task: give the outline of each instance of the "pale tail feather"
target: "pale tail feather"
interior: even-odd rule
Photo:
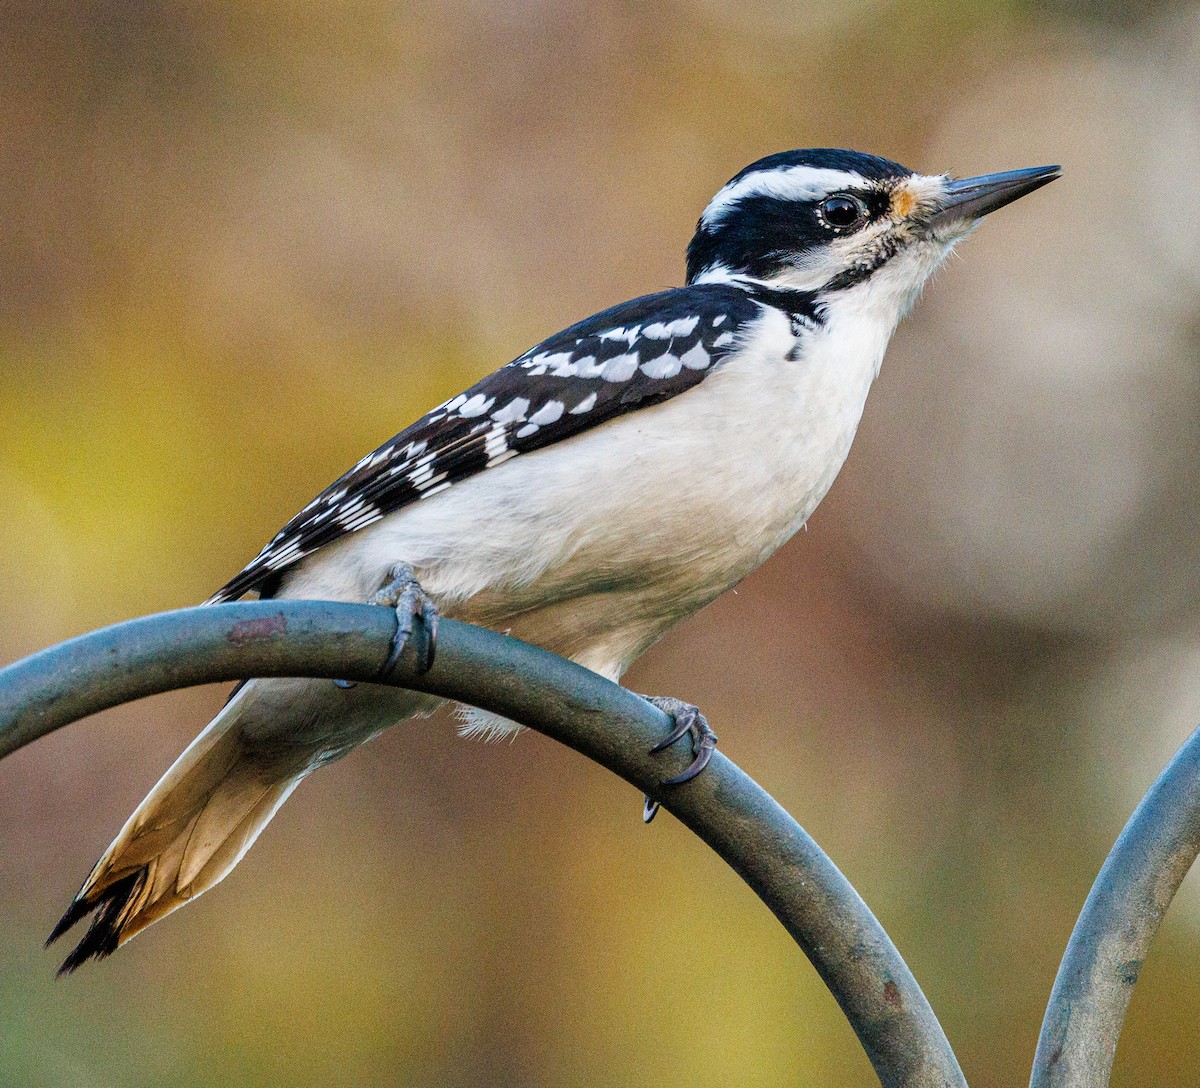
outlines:
[[[93,915],[87,932],[62,964],[61,972],[70,972],[91,958],[103,958],[145,928],[215,885],[232,870],[300,780],[303,774],[276,781],[260,761],[247,757],[238,722],[245,690],[241,690],[181,755],[135,811],[91,873],[46,942],[52,943],[89,914]]]

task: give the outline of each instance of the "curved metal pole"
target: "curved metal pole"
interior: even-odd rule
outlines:
[[[1055,982],[1041,1030],[1031,1077],[1031,1088],[1103,1088],[1109,1084],[1118,1039],[1146,953],[1179,886],[1200,851],[1200,732],[1198,728],[1185,742],[1142,799],[1114,845],[1091,890],[1070,939]]]
[[[681,750],[650,758],[648,748],[670,728],[666,716],[632,693],[548,652],[486,629],[446,620],[440,625],[436,663],[426,675],[418,675],[407,651],[387,682],[458,700],[518,720],[575,749],[654,797],[723,857],[770,908],[807,955],[849,1019],[885,1088],[965,1088],[965,1081],[935,1015],[895,947],[851,885],[819,847],[764,790],[718,752],[704,773],[683,787],[660,792],[658,782],[685,767],[691,753]],[[84,635],[0,670],[0,757],[86,714],[154,693],[195,684],[254,676],[307,676],[372,681],[386,658],[396,623],[392,609],[306,601],[262,601],[188,609],[143,618]]]

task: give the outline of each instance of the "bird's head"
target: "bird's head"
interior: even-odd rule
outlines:
[[[927,278],[958,240],[971,231],[983,216],[1059,177],[1059,166],[1047,166],[956,180],[944,175],[923,175],[880,157],[836,149],[805,149],[774,154],[745,168],[716,194],[703,213],[688,249],[688,283],[739,282],[814,293],[827,306],[840,297],[879,312],[881,317],[897,319],[911,303]]]

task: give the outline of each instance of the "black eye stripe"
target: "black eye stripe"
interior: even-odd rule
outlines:
[[[800,200],[758,193],[745,197],[725,210],[721,218],[711,223],[701,222],[688,248],[687,269],[688,281],[692,282],[706,270],[718,266],[760,279],[771,278],[798,253],[815,252],[836,240],[850,237],[869,223],[887,221],[893,186],[868,184],[841,189]],[[821,202],[835,196],[846,196],[860,201],[865,211],[863,218],[853,226],[839,228],[827,222],[819,209]]]

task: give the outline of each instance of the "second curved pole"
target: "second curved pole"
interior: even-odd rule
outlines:
[[[1184,743],[1138,805],[1109,854],[1089,894],[1066,949],[1044,1019],[1032,1069],[1031,1088],[1104,1088],[1109,1084],[1117,1043],[1145,956],[1172,899],[1200,851],[1200,732],[1198,728]]]

